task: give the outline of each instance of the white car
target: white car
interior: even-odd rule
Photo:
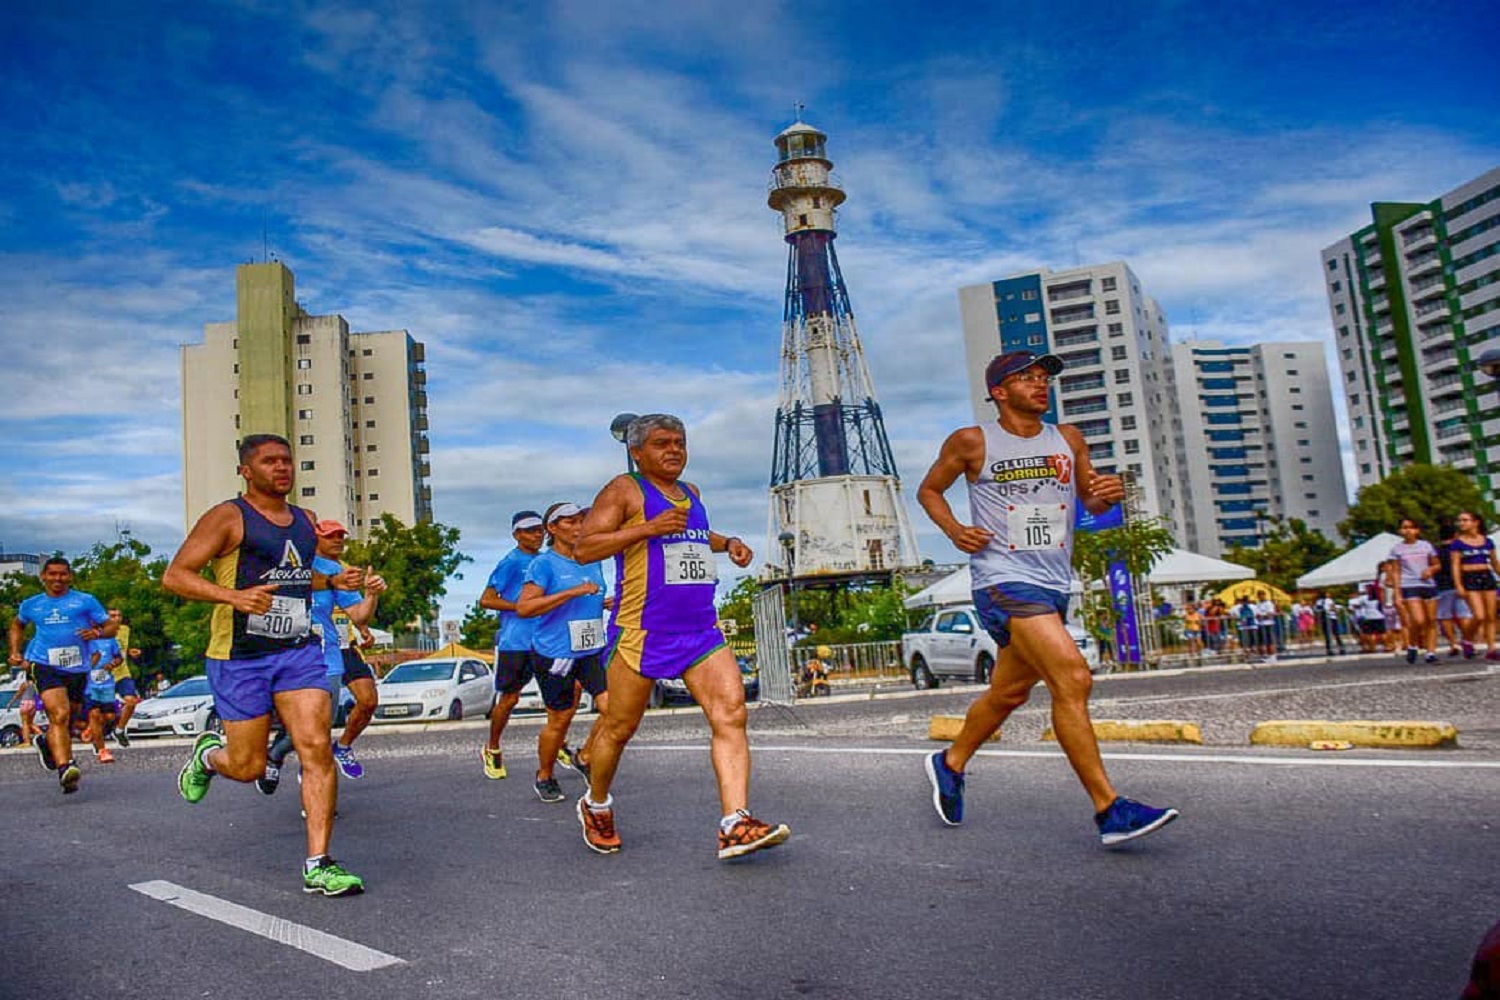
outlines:
[[[162,736],[195,736],[205,731],[222,732],[222,724],[214,708],[214,701],[206,676],[198,675],[175,683],[159,695],[139,701],[126,729],[130,738]]]
[[[488,712],[493,698],[493,677],[490,667],[481,660],[470,658],[435,658],[407,661],[397,666],[378,682],[379,703],[373,720],[374,724],[416,721],[457,720],[470,716],[483,716]]]

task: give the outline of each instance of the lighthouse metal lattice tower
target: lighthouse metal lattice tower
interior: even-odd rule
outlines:
[[[781,352],[782,383],[776,419],[770,490],[768,542],[782,541],[782,572],[794,578],[846,579],[890,576],[896,569],[917,564],[917,550],[894,460],[873,389],[835,249],[835,210],[847,197],[832,176],[825,134],[799,120],[774,139],[779,156],[771,179],[768,206],[782,215],[789,248]]]

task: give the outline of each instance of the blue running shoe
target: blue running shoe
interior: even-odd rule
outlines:
[[[945,760],[945,751],[941,750],[925,758],[925,766],[933,791],[933,805],[942,821],[949,826],[961,825],[963,814],[964,774],[951,771]]]
[[[1170,808],[1156,808],[1122,797],[1117,797],[1105,811],[1095,815],[1095,822],[1098,827],[1102,844],[1107,848],[1152,833],[1179,817],[1178,811]]]
[[[355,779],[362,777],[364,770],[361,763],[357,760],[351,747],[346,746],[336,741],[333,746],[333,755],[340,770],[345,777]]]

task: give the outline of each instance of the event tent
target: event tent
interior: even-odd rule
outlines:
[[[1399,536],[1386,532],[1382,532],[1342,555],[1304,574],[1297,579],[1297,588],[1307,590],[1316,590],[1368,582],[1375,578],[1379,563],[1388,558],[1392,547],[1401,541]]]

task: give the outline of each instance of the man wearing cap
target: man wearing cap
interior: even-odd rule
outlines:
[[[1072,531],[1077,504],[1098,515],[1125,498],[1121,478],[1094,471],[1083,435],[1074,427],[1043,422],[1050,405],[1050,382],[1064,367],[1057,356],[1018,350],[996,356],[985,369],[988,395],[998,408],[998,421],[959,430],[949,436],[918,490],[918,500],[930,518],[960,550],[970,555],[974,605],[1000,652],[987,691],[971,705],[953,745],[928,757],[925,764],[939,818],[952,827],[963,821],[964,766],[1018,706],[1024,704],[1039,679],[1051,694],[1053,727],[1059,742],[1092,802],[1101,843],[1108,848],[1155,831],[1178,817],[1177,810],[1154,808],[1119,796],[1106,775],[1088,711],[1091,672],[1064,624],[1072,580]],[[959,522],[944,495],[961,475],[967,480],[972,524]]]
[[[542,516],[533,510],[522,510],[512,516],[512,535],[518,545],[498,562],[491,574],[479,602],[481,607],[499,612],[499,624],[497,628],[494,681],[496,696],[491,712],[488,742],[481,750],[485,777],[502,780],[507,774],[500,746],[502,735],[525,684],[538,673],[539,659],[532,649],[534,620],[518,617],[516,603],[524,584],[527,570],[540,551],[545,532]]]
[[[554,776],[554,763],[563,759],[568,728],[576,711],[579,686],[590,693],[600,714],[607,710],[607,683],[600,656],[605,644],[603,575],[598,563],[579,564],[575,559],[575,547],[585,512],[575,504],[565,501],[548,507],[544,519],[550,547],[530,563],[517,603],[518,616],[535,621],[531,644],[541,663],[536,676],[547,714],[547,722],[538,735],[538,766],[534,788],[542,802],[561,802],[565,798]],[[567,762],[587,778],[587,759],[593,748],[587,742],[583,748],[566,753]]]

